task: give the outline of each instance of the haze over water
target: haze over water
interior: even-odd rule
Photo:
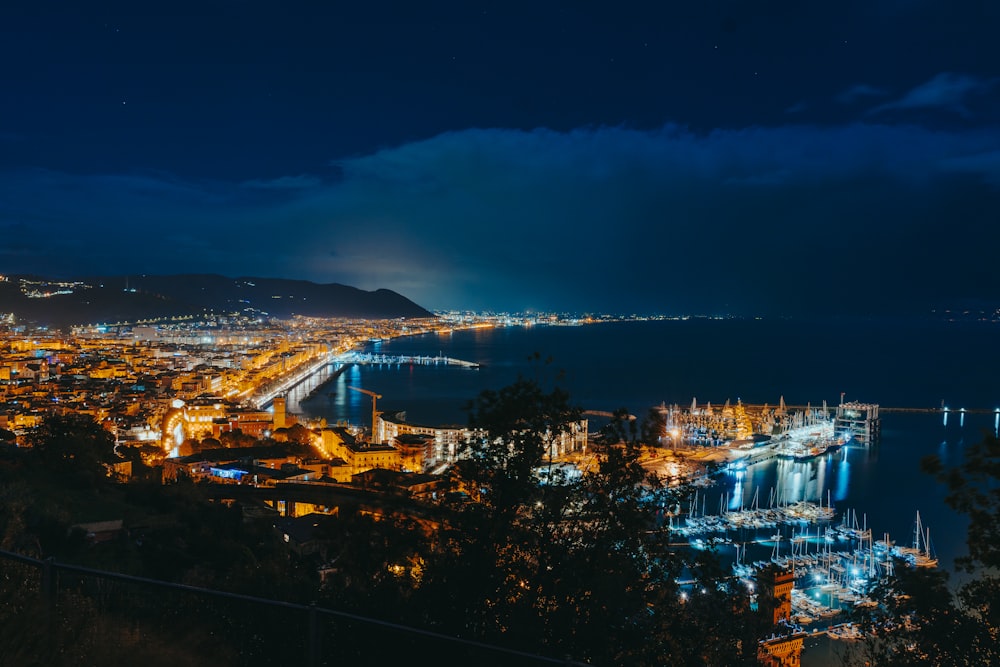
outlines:
[[[569,327],[513,327],[401,338],[368,347],[387,354],[445,356],[483,363],[482,369],[416,366],[353,366],[298,407],[293,396],[290,405],[304,414],[369,426],[371,416],[370,398],[346,389],[350,384],[380,393],[379,411],[405,410],[410,422],[432,425],[466,423],[465,404],[484,389],[497,389],[523,376],[537,379],[546,389],[557,384],[570,392],[571,400],[585,409],[610,411],[623,406],[641,418],[649,408],[660,403],[690,405],[692,398],[720,406],[725,400],[776,404],[783,395],[788,404],[835,405],[841,397],[893,407],[939,407],[943,399],[951,408],[992,409],[1000,405],[1000,390],[993,379],[1000,360],[995,327],[985,323],[890,321],[715,320],[696,319],[684,321],[628,322]],[[900,545],[912,541],[915,513],[919,511],[945,569],[953,570],[953,558],[964,553],[965,521],[943,505],[944,489],[918,469],[920,458],[935,452],[949,464],[959,462],[963,446],[995,428],[994,415],[950,415],[946,426],[939,414],[883,414],[881,444],[871,449],[857,446],[808,462],[772,461],[758,464],[742,474],[724,476],[707,493],[705,504],[709,513],[717,513],[721,495],[733,506],[749,505],[756,490],[763,507],[772,489],[779,489],[786,500],[830,498],[839,512],[854,509],[880,539],[886,531]]]

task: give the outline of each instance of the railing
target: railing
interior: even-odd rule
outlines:
[[[492,665],[581,665],[334,610],[108,572],[0,551],[0,665],[46,665],[115,664],[153,666],[178,664],[211,667],[269,665],[295,665],[317,666],[421,663]]]

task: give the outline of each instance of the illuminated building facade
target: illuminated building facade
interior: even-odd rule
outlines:
[[[758,653],[758,663],[764,667],[800,667],[804,636],[803,632],[790,635],[775,637],[762,641],[759,646]]]
[[[772,564],[759,571],[758,578],[760,589],[760,611],[768,616],[769,620],[775,625],[782,621],[788,621],[791,617],[791,607],[792,591],[794,584],[794,568],[783,568]]]
[[[439,427],[413,424],[406,421],[403,413],[379,415],[377,422],[377,441],[382,442],[404,443],[414,436],[419,436],[425,440],[420,444],[422,460],[421,467],[412,469],[413,472],[428,472],[453,463],[463,456],[463,450],[482,434],[463,426],[443,426]],[[549,444],[550,454],[554,459],[574,452],[586,452],[588,441],[588,420],[582,419],[568,425],[567,429],[553,438],[550,434],[546,434]],[[409,465],[415,465],[415,459],[411,457]]]
[[[420,468],[412,471],[417,472],[426,472],[454,462],[458,457],[463,447],[472,442],[474,432],[465,427],[457,426],[436,427],[413,424],[406,422],[402,413],[379,415],[377,421],[377,440],[381,442],[397,442],[401,438],[406,441],[413,436],[420,436],[426,439],[422,446]]]
[[[402,464],[399,450],[390,445],[359,443],[353,435],[342,427],[329,427],[323,429],[321,433],[323,448],[330,456],[342,459],[346,462],[346,469],[353,475],[376,468],[380,468],[397,471],[401,470]]]

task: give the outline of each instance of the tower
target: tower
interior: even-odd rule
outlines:
[[[759,610],[763,613],[776,625],[783,620],[791,620],[791,597],[794,580],[794,570],[790,568],[782,568],[773,564],[760,570],[758,577],[758,582],[760,587]]]
[[[273,425],[273,429],[284,428],[286,425],[286,397],[277,397],[273,399],[273,416],[272,421]]]

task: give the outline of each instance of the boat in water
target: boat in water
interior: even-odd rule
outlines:
[[[938,559],[933,553],[930,538],[929,528],[924,529],[921,522],[919,510],[916,514],[913,543],[911,547],[898,546],[893,547],[893,554],[905,560],[915,567],[937,567]]]

